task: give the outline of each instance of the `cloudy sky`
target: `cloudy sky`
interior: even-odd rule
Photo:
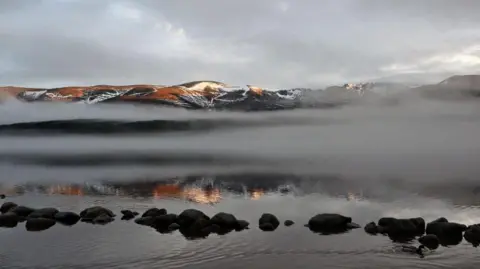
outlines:
[[[474,0],[202,0],[0,0],[0,85],[57,86],[68,84],[115,84],[138,83],[172,84],[201,79],[217,80],[236,85],[251,84],[268,87],[313,87],[415,72],[444,73],[480,73],[480,1]]]

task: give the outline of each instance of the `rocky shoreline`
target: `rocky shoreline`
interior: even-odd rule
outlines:
[[[442,217],[428,223],[421,217],[404,219],[400,219],[389,217],[384,217],[375,222],[371,222],[362,227],[368,235],[385,235],[394,242],[407,244],[417,241],[420,246],[404,245],[402,250],[423,257],[425,249],[434,250],[442,246],[447,247],[459,244],[464,239],[475,247],[480,246],[480,223],[468,226],[460,223],[449,222],[446,218]],[[239,232],[250,229],[250,223],[226,212],[220,212],[210,217],[200,210],[194,209],[186,209],[178,214],[170,213],[165,208],[150,208],[141,214],[135,211],[125,209],[120,211],[121,221],[132,221],[138,225],[152,228],[163,235],[178,231],[188,240],[203,239],[212,234],[224,235],[234,231]],[[56,208],[33,208],[11,202],[5,202],[0,207],[0,228],[14,228],[24,223],[26,231],[33,232],[38,232],[47,230],[58,224],[66,226],[72,226],[80,222],[96,225],[106,225],[116,220],[117,214],[107,208],[100,206],[87,207],[79,213],[67,211],[61,211]],[[361,228],[361,226],[353,222],[351,217],[333,213],[320,213],[310,218],[304,226],[314,233],[325,235],[343,234],[353,229]],[[266,232],[274,232],[281,224],[279,217],[269,213],[263,213],[258,220],[257,229]],[[282,225],[289,227],[295,224],[292,220],[285,220]]]

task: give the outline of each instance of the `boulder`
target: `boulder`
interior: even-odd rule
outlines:
[[[237,226],[238,222],[235,216],[229,213],[220,212],[213,216],[210,220],[211,224],[215,224],[222,228],[227,229],[235,229]]]
[[[59,210],[55,208],[40,208],[42,209],[37,209],[28,215],[27,218],[42,218],[55,219],[55,215],[59,212]]]
[[[167,210],[163,208],[161,209],[155,208],[151,208],[149,209],[143,213],[141,217],[154,217],[158,216],[165,215],[167,214]]]
[[[59,212],[54,215],[54,219],[61,224],[68,226],[71,226],[75,224],[80,220],[80,216],[77,214],[73,212]]]
[[[263,231],[272,231],[276,230],[280,223],[278,219],[275,215],[268,213],[263,213],[259,220],[259,228]]]
[[[467,225],[451,222],[450,222],[445,218],[441,218],[431,222],[427,224],[426,231],[427,234],[431,234],[435,235],[439,238],[440,244],[444,246],[457,245],[462,242],[463,236],[463,232],[467,230]]]
[[[104,215],[108,216],[112,218],[116,215],[110,210],[100,206],[95,206],[83,210],[80,214],[82,221],[87,222],[93,222],[94,219],[100,216]]]
[[[186,209],[178,215],[177,219],[177,223],[181,226],[184,227],[188,227],[192,225],[199,220],[205,221],[209,221],[210,219],[208,216],[201,211],[196,209]]]
[[[3,203],[0,207],[0,213],[4,214],[5,213],[6,213],[12,209],[13,208],[19,206],[15,203],[11,202],[7,202]]]
[[[29,207],[23,206],[17,206],[10,209],[9,212],[11,212],[21,217],[26,217],[32,213],[36,210]]]
[[[473,224],[475,225],[468,226],[464,233],[464,237],[467,242],[471,243],[474,247],[478,247],[480,244],[480,224]]]
[[[360,225],[353,223],[351,217],[347,217],[339,214],[327,213],[318,214],[313,217],[309,220],[308,225],[309,229],[314,232],[318,232],[326,234],[333,233],[342,233],[354,228],[358,228]]]
[[[418,239],[419,243],[420,243],[430,249],[433,250],[438,248],[440,244],[439,238],[435,235],[431,234],[428,234],[423,236]]]
[[[368,223],[364,228],[365,232],[372,235],[376,235],[379,231],[378,227],[375,222],[371,221],[373,222]]]
[[[284,225],[288,227],[294,225],[294,222],[291,220],[286,220],[284,223]]]
[[[248,221],[244,220],[237,220],[237,224],[235,228],[235,231],[241,231],[243,230],[248,229],[249,223]]]

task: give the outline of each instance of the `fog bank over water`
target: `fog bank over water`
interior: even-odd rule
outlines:
[[[480,133],[480,105],[475,102],[449,102],[411,98],[394,105],[374,103],[359,104],[338,109],[316,109],[255,113],[209,112],[188,111],[155,107],[142,107],[119,105],[97,106],[58,104],[31,104],[10,103],[1,107],[0,122],[3,126],[14,123],[54,120],[94,119],[105,125],[114,120],[133,122],[144,121],[147,127],[150,121],[161,120],[176,125],[177,121],[190,122],[201,118],[203,125],[195,130],[198,124],[178,131],[164,131],[160,129],[148,132],[131,134],[123,132],[104,134],[87,135],[73,134],[60,136],[49,133],[42,134],[42,127],[37,127],[34,134],[22,129],[10,134],[6,132],[0,136],[0,161],[4,164],[35,165],[73,169],[78,165],[87,170],[113,170],[112,166],[127,167],[158,167],[172,169],[172,173],[215,167],[226,170],[241,166],[253,169],[281,170],[298,173],[326,172],[333,173],[378,176],[389,174],[399,176],[419,176],[433,179],[455,177],[476,178],[480,173],[480,144],[478,140]],[[29,173],[23,171],[16,174]]]

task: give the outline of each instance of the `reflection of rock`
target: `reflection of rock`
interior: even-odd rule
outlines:
[[[41,231],[46,230],[50,228],[56,224],[56,221],[52,219],[47,218],[43,218],[39,217],[40,218],[35,218],[27,219],[25,226],[27,231]]]
[[[13,228],[17,226],[19,221],[19,217],[16,214],[9,212],[1,215],[0,216],[0,227],[7,228]]]
[[[345,232],[351,229],[357,228],[361,227],[357,224],[352,222],[352,218],[348,217],[338,214],[326,213],[318,214],[311,218],[308,223],[308,227],[311,231],[316,232],[323,233],[321,234],[340,233]]]

